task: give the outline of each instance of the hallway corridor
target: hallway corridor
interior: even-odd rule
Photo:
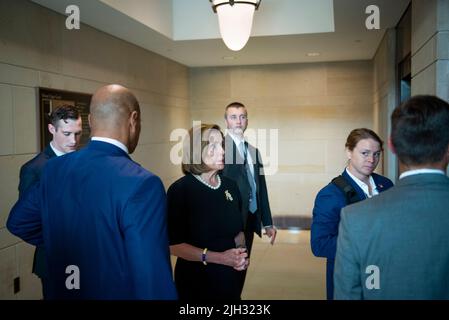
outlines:
[[[325,278],[326,260],[323,258],[317,258],[313,256],[310,247],[310,230],[305,230],[297,231],[279,230],[275,244],[271,246],[267,237],[265,236],[261,239],[256,236],[253,248],[253,254],[242,297],[243,300],[315,300],[325,299],[326,295],[325,290]]]

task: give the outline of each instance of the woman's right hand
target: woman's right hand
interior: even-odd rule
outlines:
[[[248,265],[248,256],[247,249],[245,248],[233,248],[222,252],[223,264],[229,266],[230,266],[239,271],[242,271],[246,269]]]

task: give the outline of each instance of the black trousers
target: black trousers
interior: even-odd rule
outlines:
[[[256,229],[256,225],[257,221],[256,217],[257,211],[254,213],[248,212],[248,216],[245,231],[244,230],[245,235],[246,245],[248,253],[248,257],[250,258],[254,237],[254,233]],[[246,278],[247,269],[243,271],[242,289],[243,291],[243,288]],[[250,259],[250,263],[251,265],[251,261]]]
[[[248,254],[250,254],[252,250],[252,248],[254,237],[254,233],[256,229],[256,225],[257,221],[256,217],[257,211],[254,213],[248,212],[248,214],[245,231],[245,237]]]

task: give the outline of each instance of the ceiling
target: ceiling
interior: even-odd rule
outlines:
[[[255,11],[252,35],[244,48],[237,52],[229,50],[220,39],[217,16],[212,11],[209,0],[31,0],[34,2],[65,15],[66,7],[73,4],[79,6],[81,22],[107,33],[190,67],[293,63],[356,60],[367,60],[372,59],[387,28],[395,27],[411,0],[262,0],[259,10]],[[380,30],[368,30],[364,24],[369,15],[364,10],[370,5],[378,5],[380,13]],[[309,56],[308,53],[319,53],[319,56]]]

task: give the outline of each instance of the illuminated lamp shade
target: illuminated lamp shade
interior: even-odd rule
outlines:
[[[257,10],[260,4],[261,0],[250,0],[246,1],[230,0],[208,0],[211,2],[213,11],[218,15],[220,33],[223,40],[226,45],[230,50],[237,51],[241,50],[245,45],[250,37],[253,19],[254,11]]]

